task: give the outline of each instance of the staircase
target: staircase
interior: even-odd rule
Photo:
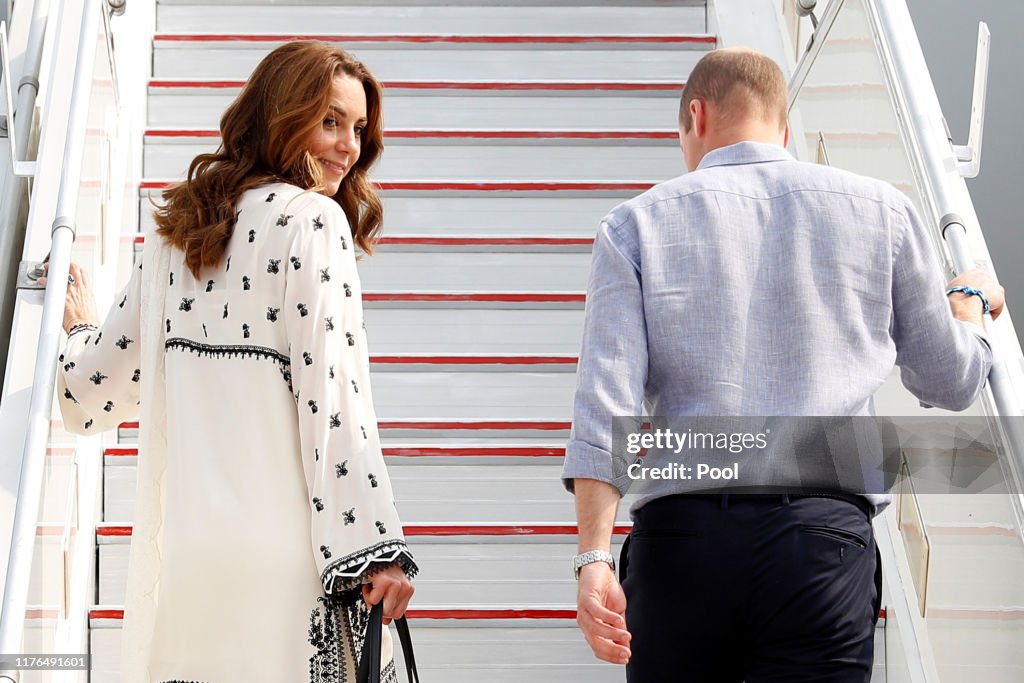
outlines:
[[[328,4],[159,2],[140,198],[140,246],[152,224],[147,199],[182,177],[191,158],[218,145],[217,121],[259,59],[287,38],[312,37],[339,44],[365,62],[385,86],[385,152],[374,174],[385,202],[385,237],[376,255],[360,263],[376,405],[389,469],[409,542],[422,568],[410,613],[420,669],[426,681],[622,681],[624,669],[596,661],[575,625],[575,586],[569,562],[576,548],[573,501],[558,479],[569,427],[591,247],[598,222],[614,205],[685,170],[675,131],[679,89],[696,60],[715,46],[704,1],[606,0],[505,3],[482,0],[436,3],[413,0],[377,3],[349,1]],[[117,681],[120,628],[134,492],[137,424],[125,424],[104,457],[103,522],[97,533],[99,560],[98,603],[90,614],[94,682]],[[615,545],[629,529],[624,505]]]

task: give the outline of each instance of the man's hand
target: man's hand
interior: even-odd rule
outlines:
[[[622,588],[608,564],[604,562],[595,562],[583,566],[580,570],[577,607],[577,622],[593,652],[599,659],[616,664],[627,664],[631,655],[629,644],[632,635],[627,631],[625,622],[626,599]]]
[[[371,583],[362,585],[363,597],[368,606],[374,606],[383,599],[384,603],[384,624],[390,624],[393,619],[402,617],[405,613],[415,589],[403,570],[397,566],[392,566],[372,576]]]
[[[983,292],[990,305],[990,312],[994,321],[1001,312],[1005,302],[1005,290],[987,272],[979,267],[962,273],[956,278],[950,282],[947,288],[962,285],[970,286]],[[975,296],[968,296],[960,292],[952,294],[948,297],[953,315],[958,319],[981,324],[983,307],[979,298]]]

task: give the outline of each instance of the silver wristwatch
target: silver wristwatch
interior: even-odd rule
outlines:
[[[574,576],[578,581],[581,568],[586,565],[597,562],[605,562],[609,565],[614,573],[616,567],[614,557],[610,552],[601,550],[591,550],[576,555],[573,559],[573,564]]]

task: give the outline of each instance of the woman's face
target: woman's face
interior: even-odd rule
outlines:
[[[325,187],[324,194],[332,196],[338,192],[342,180],[359,158],[362,139],[367,122],[367,105],[362,82],[345,74],[334,78],[332,83],[329,110],[320,126],[312,135],[309,142],[309,152],[322,167]]]

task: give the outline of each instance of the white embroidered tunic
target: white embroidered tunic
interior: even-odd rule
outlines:
[[[185,265],[183,252],[150,235],[142,263],[101,327],[74,330],[61,361],[60,403],[68,429],[86,434],[112,428],[141,412],[138,499],[127,591],[122,669],[125,682],[269,683],[353,681],[366,610],[338,596],[379,569],[397,563],[411,576],[417,568],[406,546],[381,451],[369,379],[369,366],[353,240],[345,215],[332,199],[285,184],[273,184],[244,193],[233,234],[220,266],[204,269],[197,281]],[[393,675],[389,640],[385,633],[385,680]]]

